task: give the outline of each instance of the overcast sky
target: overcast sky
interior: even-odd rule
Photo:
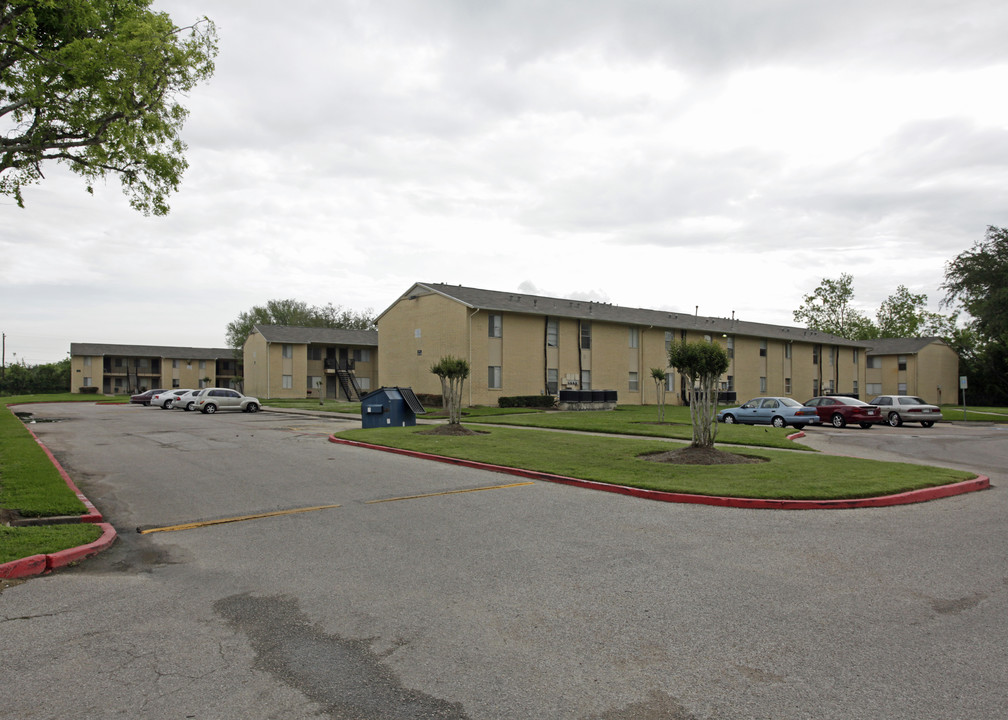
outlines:
[[[705,0],[495,0],[287,0],[154,0],[180,26],[207,14],[216,22],[221,41],[215,76],[186,100],[191,113],[184,131],[190,165],[167,218],[145,217],[130,208],[115,179],[87,194],[82,179],[51,165],[44,182],[25,191],[26,210],[0,198],[0,328],[6,335],[6,361],[51,362],[66,356],[71,342],[225,346],[225,324],[254,305],[279,297],[380,312],[418,280],[649,307],[793,325],[792,312],[824,277],[854,276],[855,304],[870,317],[899,284],[926,294],[937,311],[945,263],[983,237],[987,225],[1008,226],[1008,4],[1002,0]]]

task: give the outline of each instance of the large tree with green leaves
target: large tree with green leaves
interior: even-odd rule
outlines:
[[[375,317],[371,309],[360,312],[351,311],[329,303],[324,306],[312,306],[303,301],[292,299],[273,299],[260,306],[254,306],[248,311],[243,312],[226,326],[226,338],[229,346],[237,351],[241,349],[255,325],[281,325],[299,327],[321,327],[364,330],[373,329],[375,325]]]
[[[668,351],[669,366],[680,372],[686,379],[689,392],[693,447],[713,447],[717,431],[716,419],[717,399],[717,385],[720,378],[729,368],[730,362],[726,351],[720,345],[707,342],[690,342],[680,341],[671,344]]]
[[[855,309],[852,304],[854,294],[852,285],[853,281],[851,274],[842,274],[838,280],[824,278],[814,292],[804,296],[802,305],[792,313],[796,322],[804,323],[806,327],[850,339],[864,339],[873,337],[874,327],[871,320]]]
[[[151,10],[151,0],[0,0],[0,187],[0,193],[14,198],[23,208],[23,188],[43,179],[43,165],[49,161],[62,162],[85,179],[89,193],[96,179],[117,175],[133,207],[145,214],[163,215],[169,211],[167,196],[177,189],[187,164],[180,132],[188,112],[178,98],[212,75],[217,51],[215,25],[206,17],[187,27],[177,27],[166,13]]]
[[[943,302],[946,306],[961,306],[972,318],[965,336],[972,336],[975,346],[972,353],[966,356],[965,374],[972,375],[970,382],[972,389],[978,382],[981,390],[989,403],[1008,403],[1008,229],[989,226],[982,241],[977,241],[971,249],[961,253],[946,265],[945,280],[942,286],[947,294]]]
[[[927,310],[927,294],[910,292],[904,285],[899,285],[896,292],[883,301],[876,315],[877,325],[877,338],[901,338],[934,337],[951,338],[955,331],[955,316],[946,316]]]

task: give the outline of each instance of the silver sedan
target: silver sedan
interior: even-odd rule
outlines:
[[[881,395],[874,398],[870,404],[879,406],[889,425],[893,427],[902,426],[904,422],[919,422],[923,427],[928,428],[933,426],[935,422],[943,419],[940,407],[927,403],[919,397],[898,395]]]

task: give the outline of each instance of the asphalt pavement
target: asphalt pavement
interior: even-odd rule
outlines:
[[[991,476],[992,489],[922,504],[877,509],[773,511],[659,503],[331,444],[327,435],[359,421],[280,413],[201,416],[139,407],[40,405],[36,412],[63,420],[38,427],[39,435],[120,535],[120,543],[79,565],[8,588],[0,594],[0,686],[6,690],[0,717],[289,718],[572,718],[598,720],[676,718],[1003,718],[1008,702],[1008,528],[1004,490],[1008,452],[1004,429],[937,426],[930,432],[909,428],[813,429],[802,442],[846,454],[865,453],[967,468]]]

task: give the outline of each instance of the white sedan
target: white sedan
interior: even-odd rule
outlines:
[[[173,389],[169,390],[165,390],[152,396],[150,400],[150,405],[159,407],[162,409],[171,409],[175,401],[181,396],[191,391],[188,389]]]
[[[172,407],[175,409],[180,409],[186,411],[191,411],[195,409],[195,404],[197,399],[204,390],[198,389],[186,391],[183,395],[180,395],[177,399],[173,401]]]

